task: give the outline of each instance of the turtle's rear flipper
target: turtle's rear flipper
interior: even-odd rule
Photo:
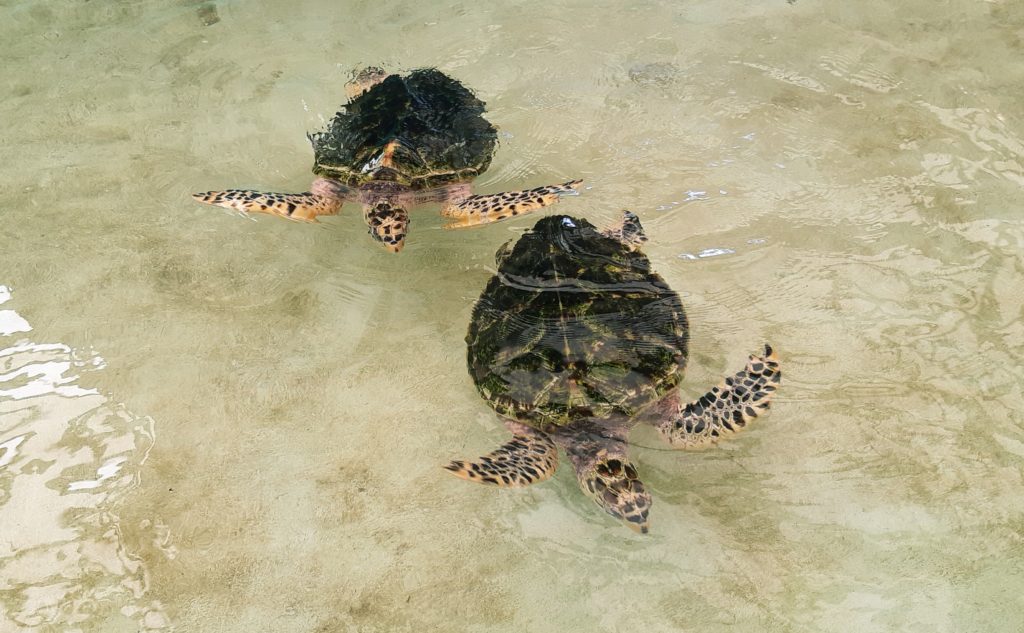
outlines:
[[[407,209],[390,201],[382,200],[372,205],[364,205],[364,218],[368,226],[368,231],[371,236],[389,251],[396,253],[403,249],[409,222],[409,217]]]
[[[733,376],[726,378],[722,383],[700,398],[680,408],[677,415],[666,417],[657,424],[659,431],[669,443],[678,448],[696,447],[716,441],[723,436],[742,430],[755,418],[768,410],[771,399],[782,378],[778,360],[770,346],[766,345],[763,357],[751,356],[745,368]]]
[[[444,467],[460,478],[501,487],[522,487],[545,480],[553,475],[557,466],[557,450],[555,444],[546,433],[524,428],[522,433],[518,433],[509,441],[491,453],[473,462],[463,461],[453,461]]]
[[[557,202],[562,195],[575,195],[583,180],[576,180],[557,185],[543,186],[528,190],[482,195],[473,195],[459,201],[447,204],[441,211],[441,215],[454,220],[445,225],[446,229],[466,228],[498,221],[532,212]]]
[[[334,197],[323,196],[312,193],[292,194],[264,192],[249,190],[230,189],[223,191],[215,191],[193,194],[193,199],[204,203],[251,213],[267,213],[298,221],[317,222],[316,217],[322,215],[334,215],[340,210],[341,200]]]

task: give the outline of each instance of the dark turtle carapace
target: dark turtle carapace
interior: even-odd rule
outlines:
[[[621,225],[601,232],[586,220],[563,216],[546,216],[512,246],[507,245],[497,252],[497,271],[476,303],[467,335],[469,372],[480,394],[506,422],[514,437],[495,451],[475,461],[455,461],[445,467],[461,478],[504,487],[518,487],[544,480],[554,474],[560,446],[571,460],[581,489],[609,513],[639,532],[647,532],[651,499],[627,455],[627,433],[637,423],[653,424],[672,447],[685,448],[709,444],[743,428],[767,409],[781,377],[778,359],[767,345],[763,356],[751,356],[745,368],[696,400],[685,403],[677,390],[687,360],[688,324],[680,298],[654,271],[638,247],[646,238],[636,215],[625,211]]]
[[[416,70],[405,75],[389,74],[375,67],[362,71],[346,88],[351,100],[336,114],[325,131],[310,135],[315,157],[313,171],[316,177],[309,192],[298,194],[274,193],[235,189],[194,194],[197,201],[243,211],[276,214],[293,220],[316,222],[317,216],[338,214],[344,202],[361,203],[370,235],[393,253],[402,250],[409,223],[408,209],[420,203],[442,203],[442,215],[453,219],[445,228],[471,227],[525,214],[556,202],[561,195],[576,193],[581,181],[498,194],[472,195],[469,183],[489,167],[496,144],[496,129],[483,117],[485,104],[456,80],[435,69]]]

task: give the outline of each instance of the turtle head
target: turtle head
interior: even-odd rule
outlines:
[[[616,456],[602,455],[588,467],[578,470],[579,483],[584,492],[589,496],[610,515],[621,520],[634,531],[645,534],[649,531],[648,516],[652,502],[651,496],[638,476],[637,470],[633,464]]]

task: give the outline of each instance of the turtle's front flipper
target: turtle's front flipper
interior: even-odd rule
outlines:
[[[763,357],[751,356],[745,368],[733,376],[726,378],[722,383],[700,398],[678,408],[676,413],[663,416],[656,424],[663,437],[676,448],[698,447],[716,441],[723,436],[740,431],[769,408],[770,401],[781,380],[781,372],[778,360],[771,347],[766,345]]]
[[[346,83],[345,88],[346,93],[350,100],[358,96],[369,90],[374,86],[383,81],[388,75],[382,68],[372,66],[363,69],[354,75],[350,81]]]
[[[648,240],[638,217],[633,213],[624,209],[622,219],[614,225],[609,227],[601,232],[605,235],[619,241],[635,250]]]
[[[333,215],[339,211],[342,203],[340,198],[309,193],[294,194],[263,192],[248,190],[229,189],[224,191],[215,191],[193,194],[193,199],[204,203],[228,208],[243,212],[272,214],[296,221],[317,222],[316,217],[322,215]]]
[[[545,433],[522,427],[511,440],[489,454],[473,462],[463,461],[453,461],[444,468],[461,478],[473,481],[505,487],[522,487],[545,480],[553,475],[557,466],[557,449],[550,437]]]
[[[364,217],[367,224],[369,234],[389,251],[396,253],[402,250],[409,222],[408,210],[402,206],[387,200],[381,200],[371,205],[363,205]]]
[[[575,195],[583,180],[575,180],[558,185],[544,186],[528,190],[482,195],[473,195],[458,201],[453,201],[442,208],[440,215],[454,219],[443,227],[449,229],[472,227],[489,223],[532,212],[557,202],[562,195]]]

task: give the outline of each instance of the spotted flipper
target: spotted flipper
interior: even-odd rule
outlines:
[[[408,210],[401,206],[382,200],[373,205],[363,205],[364,217],[368,227],[368,233],[387,250],[397,253],[403,249],[409,222]]]
[[[577,190],[582,185],[582,180],[574,180],[558,185],[543,186],[528,190],[482,195],[473,195],[456,202],[451,202],[441,209],[441,216],[454,219],[443,227],[450,229],[471,227],[503,220],[515,216],[526,214],[556,203],[562,195],[575,195]]]
[[[641,224],[640,224],[638,216],[628,210],[624,210],[622,220],[618,223],[601,232],[606,236],[611,237],[627,245],[634,250],[638,248],[648,240]]]
[[[272,214],[296,221],[317,222],[316,216],[337,214],[343,204],[339,198],[319,195],[312,193],[292,194],[263,192],[248,190],[229,189],[224,191],[215,191],[193,194],[193,198],[199,202],[232,209],[243,212]]]
[[[603,454],[589,467],[577,470],[577,476],[581,489],[609,514],[625,522],[628,527],[640,533],[648,533],[648,516],[652,502],[651,496],[646,490],[633,464],[625,460]]]
[[[346,83],[345,88],[346,94],[350,100],[369,90],[374,86],[384,80],[388,75],[382,68],[370,66],[364,69],[354,75],[350,81]]]
[[[763,357],[751,356],[745,368],[733,376],[726,378],[722,383],[700,398],[681,407],[678,415],[662,420],[658,425],[659,431],[669,443],[678,448],[688,448],[700,446],[716,441],[723,436],[740,431],[769,408],[770,401],[781,380],[781,372],[778,359],[770,346],[766,345]]]
[[[539,431],[528,430],[514,435],[512,439],[494,451],[474,462],[460,461],[453,461],[444,468],[461,478],[473,481],[505,487],[522,487],[545,480],[553,475],[557,466],[557,450],[555,444],[548,435]]]

